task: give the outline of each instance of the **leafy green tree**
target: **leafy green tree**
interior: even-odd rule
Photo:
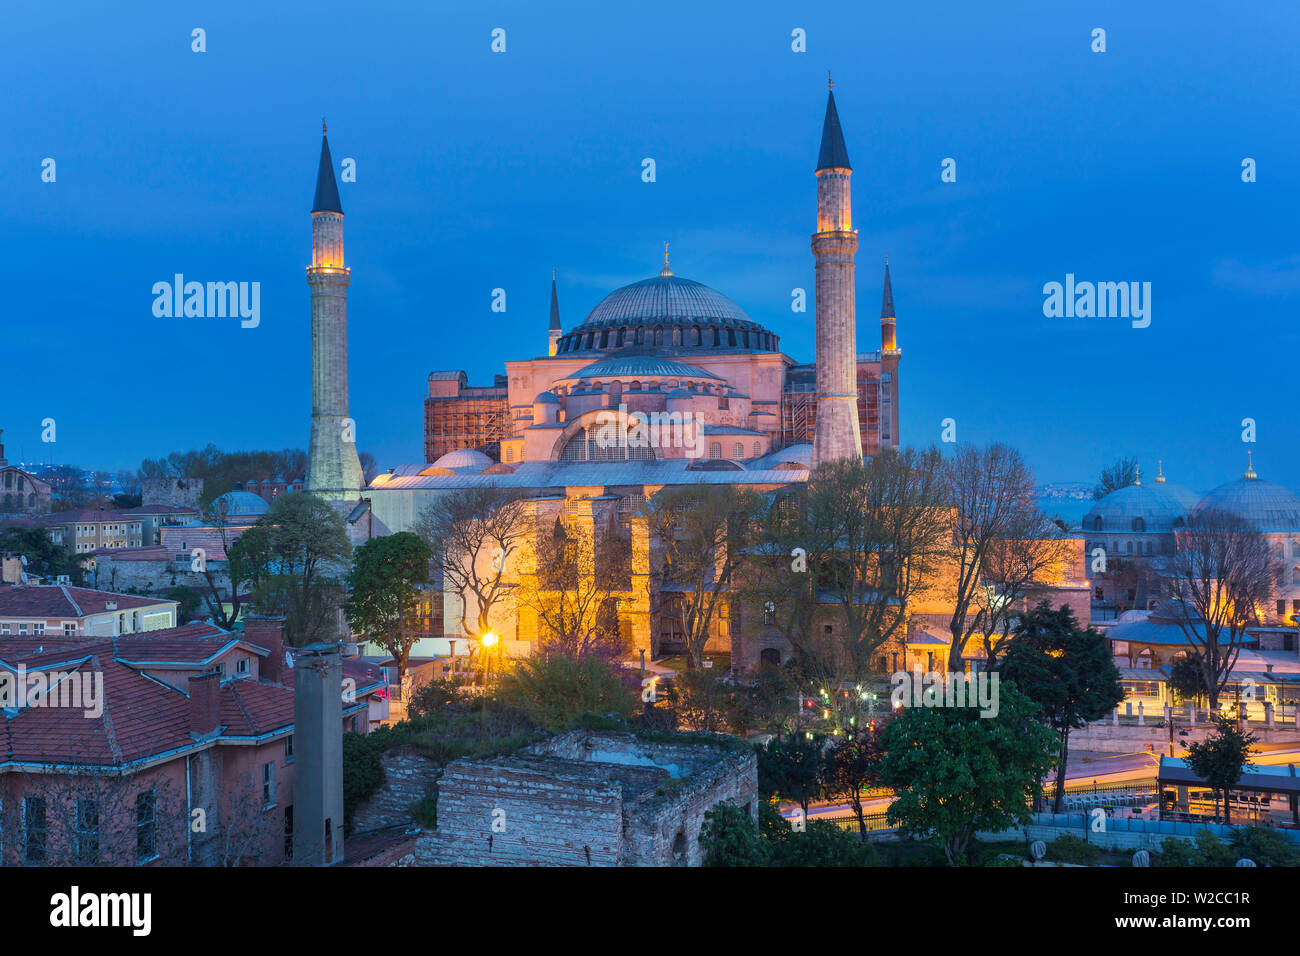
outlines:
[[[1079,627],[1071,609],[1064,605],[1054,611],[1044,600],[1019,619],[1000,665],[1001,678],[1011,682],[1041,708],[1044,719],[1057,735],[1058,743],[1054,811],[1061,812],[1071,730],[1103,717],[1123,700],[1124,693],[1108,642],[1095,629]]]
[[[1207,697],[1209,688],[1206,683],[1202,666],[1197,662],[1194,651],[1186,655],[1178,657],[1172,664],[1169,670],[1169,684],[1176,700],[1180,703],[1199,703]]]
[[[203,601],[199,594],[187,585],[179,585],[169,589],[164,593],[164,597],[178,602],[178,624],[185,624],[195,619],[198,611],[203,606]]]
[[[758,789],[761,796],[770,797],[774,795],[798,802],[806,817],[810,801],[821,793],[822,751],[826,743],[823,736],[792,733],[782,738],[772,738],[765,746],[757,747],[758,771]]]
[[[731,803],[721,803],[706,811],[699,837],[700,846],[703,852],[703,865],[707,867],[759,867],[767,865],[771,852],[771,845],[760,834],[758,826],[744,809]]]
[[[878,858],[874,845],[843,829],[833,822],[822,820],[810,820],[802,832],[787,829],[785,835],[773,842],[771,861],[772,866],[807,868],[838,867],[862,867],[878,865]]]
[[[1203,741],[1191,743],[1187,748],[1187,766],[1207,783],[1215,793],[1216,815],[1220,793],[1223,797],[1224,821],[1230,823],[1229,791],[1238,783],[1244,769],[1250,762],[1250,756],[1257,751],[1253,745],[1259,740],[1257,735],[1239,728],[1236,721],[1222,714],[1217,713],[1210,715],[1215,728]]]
[[[400,680],[405,674],[414,637],[407,629],[407,622],[417,597],[420,585],[428,582],[431,551],[420,537],[409,532],[399,532],[393,535],[370,539],[355,550],[348,580],[348,594],[345,611],[351,628],[382,647],[392,656],[397,665]]]
[[[827,796],[833,799],[845,800],[851,804],[858,822],[860,839],[866,840],[867,832],[862,802],[862,790],[874,782],[879,773],[884,754],[881,738],[882,731],[864,730],[851,735],[843,735],[832,739],[831,745],[825,752],[821,779]]]
[[[574,657],[553,653],[539,653],[514,661],[510,669],[503,674],[497,692],[503,701],[518,708],[535,722],[551,730],[557,730],[571,723],[584,713],[605,714],[614,713],[626,718],[638,710],[639,702],[624,686],[613,665],[594,656]]]
[[[736,686],[730,698],[728,719],[735,731],[742,734],[751,730],[758,730],[777,735],[787,733],[792,729],[797,709],[796,702],[798,687],[788,668],[774,665],[761,665],[750,673],[747,678]]]
[[[285,642],[292,647],[337,639],[337,616],[351,549],[343,519],[330,503],[308,492],[279,495],[266,513],[230,549],[232,590],[238,591],[238,580],[252,585],[253,600],[264,613],[285,615]]]
[[[63,547],[54,544],[47,532],[40,528],[8,527],[0,531],[0,554],[20,555],[27,559],[26,572],[51,580],[62,574],[67,574],[74,585],[84,585],[84,571],[80,562]]]
[[[1027,799],[1041,787],[1041,778],[1052,765],[1057,738],[1040,719],[1037,705],[1005,680],[998,685],[998,710],[996,716],[982,717],[975,707],[907,707],[890,721],[883,736],[886,753],[881,765],[881,782],[897,791],[897,798],[887,811],[888,819],[908,835],[935,835],[943,847],[949,865],[962,865],[970,839],[980,830],[998,830],[1030,820]]]

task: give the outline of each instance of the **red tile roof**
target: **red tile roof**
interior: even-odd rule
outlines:
[[[121,510],[119,514],[133,516],[162,515],[187,514],[199,514],[199,509],[192,507],[175,506],[169,505],[154,504]]]
[[[61,585],[22,585],[0,589],[0,618],[80,618],[87,615],[108,612],[107,603],[116,603],[114,610],[123,611],[176,603],[167,599],[146,597]]]
[[[57,670],[79,673],[84,681],[102,673],[103,714],[90,718],[81,707],[32,707],[5,713],[0,725],[0,767],[9,762],[106,766],[119,766],[198,746],[190,731],[190,706],[187,694],[142,674],[141,660],[196,666],[224,647],[243,638],[210,624],[196,622],[180,627],[110,640],[102,638],[49,642],[25,639],[0,641],[0,667]],[[219,692],[219,719],[224,729],[215,742],[227,737],[260,736],[293,728],[294,696],[291,671],[285,685],[245,678],[224,681]],[[359,695],[383,683],[382,671],[366,662],[344,659],[344,676],[356,680]]]
[[[162,561],[171,560],[174,556],[173,550],[162,545],[147,545],[142,547],[124,548],[99,548],[92,552],[96,557],[106,555],[120,561]]]

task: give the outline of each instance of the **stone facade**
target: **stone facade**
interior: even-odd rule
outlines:
[[[732,802],[757,817],[757,762],[753,751],[735,741],[658,742],[623,733],[574,731],[529,747],[515,755],[481,760],[456,760],[438,778],[438,827],[419,835],[407,862],[418,865],[511,866],[698,866],[703,861],[698,837],[706,811],[720,803]],[[359,813],[357,821],[391,826],[397,806],[414,802],[427,789],[409,773],[392,779]],[[401,772],[416,766],[407,754],[398,754],[385,765]]]

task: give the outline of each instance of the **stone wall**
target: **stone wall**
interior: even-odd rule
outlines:
[[[520,866],[613,866],[619,863],[623,835],[622,788],[617,780],[600,778],[575,761],[518,758],[499,758],[485,762],[456,761],[448,766],[439,783],[438,829],[423,835],[416,841],[415,858],[418,865]]]
[[[204,485],[204,480],[200,478],[146,478],[141,483],[142,506],[161,505],[197,508]]]
[[[352,833],[357,834],[410,822],[412,818],[410,806],[435,793],[437,788],[437,763],[408,747],[396,747],[380,756],[385,775],[385,783],[355,810],[352,821]]]
[[[650,740],[625,733],[574,731],[528,747],[514,756],[451,762],[438,779],[438,828],[420,834],[406,863],[418,865],[521,866],[659,866],[700,864],[699,834],[705,813],[720,802],[734,802],[757,819],[757,761],[752,749],[724,741]],[[432,781],[432,766],[399,754],[384,758],[389,784],[356,814],[354,831],[398,822],[399,811],[424,795],[420,784]]]

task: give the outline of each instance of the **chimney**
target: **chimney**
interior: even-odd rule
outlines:
[[[259,664],[261,678],[274,683],[281,683],[285,670],[285,659],[283,643],[283,616],[249,615],[244,620],[244,638],[250,643],[266,649],[269,653]]]
[[[220,727],[220,676],[215,670],[189,677],[190,717],[190,734],[197,738],[207,737]]]

